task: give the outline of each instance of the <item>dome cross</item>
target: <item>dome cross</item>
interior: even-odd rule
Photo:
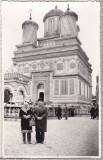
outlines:
[[[32,13],[32,9],[29,10],[30,15],[29,19],[32,20],[31,13]]]
[[[69,5],[68,3],[67,11],[68,10],[70,10]]]
[[[55,9],[57,9],[57,5],[55,5]]]

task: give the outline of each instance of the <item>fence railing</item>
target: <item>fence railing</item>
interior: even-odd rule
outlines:
[[[20,109],[22,107],[10,106],[4,106],[4,118],[12,118],[19,119],[19,115]],[[75,108],[74,112],[74,116],[80,116],[87,115],[85,116],[90,115],[90,112],[89,111],[85,109],[86,110],[78,109]],[[56,109],[58,108],[53,107],[52,108],[48,108],[48,117],[56,117],[57,116],[56,113]],[[62,109],[62,116],[65,116],[64,109]],[[71,116],[69,112],[68,111],[68,116]]]

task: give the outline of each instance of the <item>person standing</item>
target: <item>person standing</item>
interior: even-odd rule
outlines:
[[[65,120],[69,119],[68,118],[68,108],[65,104],[64,112]]]
[[[94,106],[93,105],[90,111],[91,115],[91,119],[97,118],[96,117],[96,110]]]
[[[60,106],[58,104],[57,112],[57,116],[59,120],[62,118],[62,110]]]
[[[75,109],[73,105],[71,108],[71,117],[74,117],[74,111]]]
[[[99,109],[98,104],[95,110],[97,111],[95,111],[96,113],[96,118],[99,119]]]
[[[23,141],[24,145],[26,142],[26,133],[27,135],[27,140],[30,145],[31,143],[31,137],[32,127],[29,126],[29,122],[32,116],[32,112],[29,107],[28,104],[29,103],[24,103],[24,106],[20,109],[19,116],[21,119],[21,129]]]
[[[34,108],[33,115],[34,115],[36,124],[35,123],[36,138],[36,143],[40,143],[43,144],[44,143],[45,133],[46,131],[47,133],[47,116],[48,114],[47,107],[44,106],[42,99],[38,99],[38,105]]]

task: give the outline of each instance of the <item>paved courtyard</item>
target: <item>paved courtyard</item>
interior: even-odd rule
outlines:
[[[40,156],[44,157],[51,156],[49,157],[55,156],[59,157],[60,156],[98,156],[99,152],[99,145],[98,140],[99,142],[98,133],[99,121],[95,119],[96,120],[91,120],[90,117],[75,117],[71,118],[68,118],[67,122],[64,118],[62,120],[54,119],[48,120],[48,130],[45,137],[45,143],[43,144],[35,144],[35,130],[33,126],[32,140],[32,144],[23,144],[22,142],[22,138],[20,128],[20,121],[4,121],[4,155],[8,157],[14,156],[17,157],[33,157]]]

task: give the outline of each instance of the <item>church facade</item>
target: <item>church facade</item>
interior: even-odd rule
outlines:
[[[87,111],[92,104],[92,78],[91,74],[92,74],[91,64],[89,63],[89,59],[86,54],[81,47],[81,43],[78,37],[79,27],[76,23],[78,20],[78,15],[70,10],[68,5],[66,13],[56,7],[56,5],[55,9],[50,10],[43,18],[44,26],[44,38],[37,38],[37,32],[39,28],[38,24],[32,20],[31,15],[29,19],[22,24],[23,33],[22,44],[16,45],[17,49],[14,53],[13,62],[13,67],[9,69],[5,74],[4,79],[4,92],[5,96],[4,100],[7,101],[7,95],[11,95],[8,101],[12,101],[16,104],[31,100],[35,103],[38,98],[42,98],[45,103],[55,106],[60,105],[62,106],[66,104],[68,107],[73,105],[75,108],[85,110]]]

